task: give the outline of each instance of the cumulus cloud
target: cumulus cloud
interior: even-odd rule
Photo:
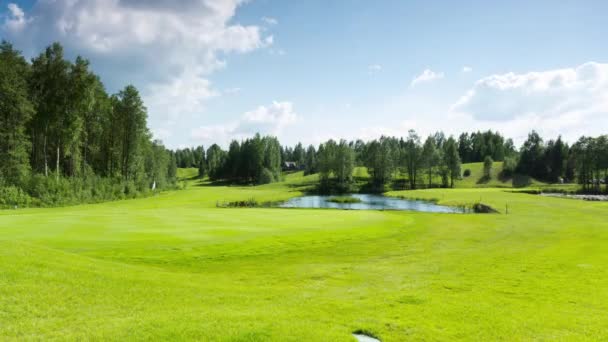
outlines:
[[[423,72],[412,80],[410,86],[413,87],[421,83],[430,82],[434,80],[441,79],[445,76],[443,72],[435,72],[429,69],[425,69]]]
[[[473,70],[472,67],[468,66],[463,66],[462,68],[462,72],[464,73],[468,73],[472,71]]]
[[[95,70],[100,73],[109,90],[115,91],[128,84],[135,84],[145,97],[149,110],[151,126],[159,125],[169,117],[198,114],[203,101],[218,95],[207,79],[211,73],[226,66],[225,57],[232,53],[247,53],[273,44],[274,37],[265,33],[261,27],[253,25],[242,25],[232,22],[238,7],[246,1],[240,0],[186,0],[182,1],[160,0],[145,1],[133,0],[36,0],[27,13],[13,3],[8,5],[9,14],[3,18],[0,35],[10,40],[27,54],[37,53],[55,40],[65,45],[68,55],[80,54],[90,59]]]
[[[227,124],[202,126],[191,130],[191,137],[196,141],[209,144],[215,142],[227,145],[230,140],[235,139],[243,139],[256,133],[274,135],[280,135],[283,129],[287,126],[294,124],[298,119],[298,114],[294,111],[293,104],[287,101],[281,102],[274,101],[271,105],[265,106],[261,106],[251,111],[246,112],[236,121]]]
[[[494,126],[511,127],[513,132],[517,130],[524,131],[535,129],[548,136],[563,135],[572,141],[581,135],[600,134],[608,124],[608,64],[589,62],[576,67],[518,74],[512,73],[492,75],[479,80],[451,108],[451,112],[457,115],[465,115],[479,122],[493,123]]]
[[[154,139],[158,139],[162,141],[166,141],[165,140],[170,138],[173,135],[171,130],[168,130],[170,129],[159,127],[161,128],[156,128],[152,129],[152,134],[154,138]]]
[[[487,120],[500,121],[509,120],[519,117],[532,115],[544,118],[554,118],[566,115],[574,115],[585,116],[600,113],[608,113],[608,64],[589,62],[578,67],[520,74],[511,73],[494,75],[478,80],[472,88],[453,105],[452,110],[467,113],[479,120]]]
[[[158,112],[158,119],[165,120],[172,122],[181,117],[187,116],[203,110],[205,101],[220,95],[220,93],[212,88],[209,81],[194,74],[185,74],[178,77],[174,77],[162,83],[157,83],[149,85],[144,99],[147,106]]]
[[[3,29],[13,32],[21,32],[25,27],[29,20],[25,15],[24,11],[16,4],[12,3],[8,3],[7,7],[9,11],[10,15],[7,15],[4,20]]]

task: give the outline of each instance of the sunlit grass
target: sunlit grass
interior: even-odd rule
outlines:
[[[62,208],[0,211],[0,340],[105,340],[352,341],[352,331],[369,331],[384,341],[429,340],[607,340],[608,313],[608,204],[537,196],[494,188],[443,189],[390,192],[396,196],[438,199],[441,204],[485,203],[499,210],[500,215],[438,214],[409,212],[252,208],[216,208],[216,202],[254,199],[260,202],[282,200],[299,195],[318,180],[315,176],[303,176],[302,172],[287,175],[284,182],[260,186],[218,186],[196,178],[195,170],[180,171],[180,177],[188,180],[186,190],[163,193],[150,198]]]

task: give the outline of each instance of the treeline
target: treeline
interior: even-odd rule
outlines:
[[[538,133],[532,131],[520,150],[516,149],[511,139],[505,139],[499,134],[488,131],[469,134],[461,134],[458,140],[446,136],[440,132],[429,136],[423,141],[415,131],[409,131],[407,138],[385,137],[367,142],[359,140],[348,142],[343,140],[339,142],[331,140],[317,147],[309,146],[305,151],[299,143],[294,149],[284,148],[283,151],[297,151],[306,174],[320,173],[321,188],[335,190],[352,189],[354,179],[352,171],[358,166],[365,167],[369,175],[369,190],[382,191],[388,184],[396,188],[410,188],[453,187],[456,180],[464,176],[460,166],[464,161],[484,163],[484,178],[489,179],[493,161],[503,161],[503,170],[500,176],[505,180],[512,178],[534,179],[551,183],[578,182],[586,192],[608,191],[608,161],[608,136],[601,136],[596,138],[584,137],[570,147],[560,137],[545,143]],[[293,155],[287,157],[296,160]]]
[[[470,175],[460,169],[463,162],[483,162],[483,178],[489,180],[494,162],[503,162],[503,170],[499,176],[504,180],[512,179],[524,179],[520,185],[525,185],[533,178],[544,182],[557,183],[578,181],[586,192],[601,192],[603,184],[608,183],[608,139],[605,135],[595,138],[584,137],[571,146],[562,141],[561,137],[545,142],[534,130],[520,149],[516,149],[511,139],[504,139],[500,134],[489,131],[460,134],[458,139],[439,132],[422,139],[415,131],[409,130],[407,137],[384,137],[371,141],[328,140],[317,147],[311,145],[305,148],[300,142],[293,147],[281,146],[276,138],[255,136],[242,142],[233,141],[226,152],[215,144],[205,151],[202,146],[194,149],[177,150],[175,154],[181,167],[198,167],[200,176],[208,175],[211,179],[247,183],[262,184],[280,180],[281,168],[285,162],[293,162],[305,175],[319,174],[319,190],[326,192],[343,192],[354,191],[362,188],[367,191],[383,191],[388,188],[407,189],[442,187],[453,187],[456,180]],[[363,167],[367,174],[356,177],[355,167]]]
[[[561,137],[546,142],[535,132],[531,132],[520,150],[517,162],[504,163],[506,172],[528,175],[537,179],[549,182],[569,182],[577,180],[586,192],[600,192],[602,184],[608,184],[608,136],[604,135],[597,137],[582,137],[571,146],[562,141]]]
[[[199,167],[199,178],[208,175],[211,180],[215,181],[219,180],[240,183],[266,184],[281,180],[281,145],[276,137],[256,135],[252,138],[247,139],[241,142],[235,140],[230,143],[228,151],[223,150],[219,145],[213,144],[205,151],[202,146],[192,150],[179,150],[174,153],[182,158],[185,154],[185,167]],[[191,154],[192,158],[187,156]]]
[[[86,59],[78,56],[73,62],[65,59],[62,46],[55,43],[29,62],[9,43],[3,41],[0,45],[0,190],[0,206],[25,205],[51,205],[90,202],[139,196],[150,192],[152,188],[159,189],[174,186],[176,167],[175,157],[158,141],[153,141],[147,126],[147,111],[136,88],[129,85],[115,95],[107,94],[99,77],[92,72]]]
[[[438,186],[453,187],[456,179],[460,177],[460,171],[461,161],[456,140],[452,137],[446,138],[442,132],[427,137],[424,143],[416,132],[411,130],[406,138],[386,137],[367,142],[360,140],[350,143],[343,140],[338,143],[332,140],[320,145],[316,154],[313,146],[309,147],[305,156],[307,163],[305,167],[306,173],[312,173],[319,172],[322,188],[324,184],[333,185],[338,191],[351,188],[353,180],[353,170],[355,166],[365,166],[369,174],[369,190],[376,191],[384,191],[386,186],[396,181],[401,180],[405,182],[404,187],[415,189],[421,186],[428,187]]]
[[[190,148],[178,149],[174,151],[175,158],[177,167],[182,168],[198,168],[202,165],[200,164],[205,162],[205,150],[202,145],[194,148]]]
[[[503,161],[505,157],[512,156],[517,152],[512,139],[506,139],[498,132],[487,131],[484,132],[462,133],[458,139],[458,153],[463,163],[482,162],[488,157],[495,161]]]

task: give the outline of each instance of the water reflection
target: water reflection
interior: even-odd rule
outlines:
[[[335,203],[328,200],[334,196],[311,195],[293,198],[281,204],[280,207],[289,208],[327,208],[340,209],[363,210],[405,210],[425,212],[444,213],[462,213],[466,211],[462,208],[445,206],[426,201],[410,200],[371,194],[352,194],[351,196],[359,199],[362,202],[356,203]]]

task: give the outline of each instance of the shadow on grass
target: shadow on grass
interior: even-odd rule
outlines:
[[[486,175],[484,176],[483,176],[477,180],[476,184],[480,185],[483,184],[488,184],[491,179],[491,177]]]

